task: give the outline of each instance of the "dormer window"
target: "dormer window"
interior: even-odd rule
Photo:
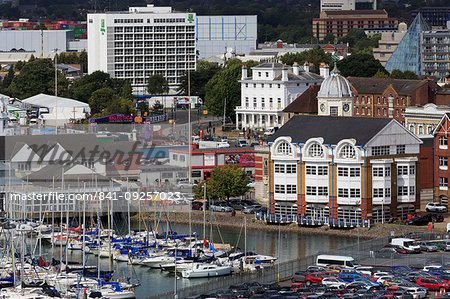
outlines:
[[[308,151],[308,155],[311,157],[323,157],[324,155],[322,146],[317,143],[316,143],[312,145],[311,145]]]
[[[279,144],[277,148],[277,153],[281,155],[292,155],[292,150],[291,145],[287,142],[283,142]]]
[[[340,158],[347,159],[355,159],[356,157],[356,153],[354,147],[350,145],[345,145],[341,150],[339,156]]]

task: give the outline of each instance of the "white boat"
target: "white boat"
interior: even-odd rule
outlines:
[[[90,296],[89,294],[90,297],[94,295],[94,293],[101,293],[101,298],[116,299],[131,299],[135,298],[135,293],[131,290],[116,290],[109,286],[103,286],[100,288],[96,289],[92,289]]]
[[[182,276],[185,278],[205,278],[229,275],[231,274],[232,268],[231,266],[221,266],[213,264],[195,264],[193,268],[189,269],[186,269],[182,271]]]
[[[175,257],[165,256],[154,256],[156,257],[151,257],[143,259],[142,260],[141,262],[143,266],[147,266],[153,268],[160,268],[161,265],[169,263],[175,262]]]

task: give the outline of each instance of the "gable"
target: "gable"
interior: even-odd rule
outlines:
[[[449,132],[450,130],[450,118],[447,113],[442,118],[438,125],[436,127],[434,131],[434,135],[441,134],[445,134]]]
[[[33,151],[29,145],[25,144],[23,144],[21,148],[17,151],[11,159],[11,162],[36,162],[40,160],[39,156]]]
[[[72,158],[70,154],[58,143],[57,143],[50,147],[50,148],[42,160],[47,162],[50,161],[54,161],[63,160],[61,161],[71,160]]]
[[[96,173],[92,170],[88,168],[83,165],[79,164],[76,165],[72,167],[68,170],[63,173],[66,175],[89,175],[94,174]]]
[[[423,142],[420,139],[408,130],[405,127],[395,120],[392,120],[370,140],[365,144],[365,147],[374,146],[380,146],[403,145],[419,145]]]

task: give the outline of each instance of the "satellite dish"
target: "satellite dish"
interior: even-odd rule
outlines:
[[[232,58],[232,53],[228,52],[225,54],[226,59],[227,58],[228,59]]]

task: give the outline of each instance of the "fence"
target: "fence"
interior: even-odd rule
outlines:
[[[315,265],[317,255],[322,254],[346,256],[352,256],[360,265],[373,265],[390,267],[393,266],[406,266],[418,268],[422,268],[433,263],[437,263],[446,266],[450,266],[450,255],[443,253],[409,254],[394,255],[389,258],[378,258],[372,253],[389,243],[390,237],[386,236],[378,239],[367,240],[351,245],[337,249],[322,252],[302,258],[276,264],[272,267],[263,269],[257,272],[238,273],[231,276],[222,277],[203,283],[184,288],[177,291],[178,298],[184,298],[190,296],[201,294],[205,294],[222,289],[227,289],[232,285],[256,281],[260,283],[268,283],[290,279],[296,271],[306,270],[308,266]],[[423,240],[444,240],[449,238],[450,234],[425,232],[405,235],[404,237]],[[174,291],[164,293],[150,297],[148,299],[155,299],[174,298]]]

